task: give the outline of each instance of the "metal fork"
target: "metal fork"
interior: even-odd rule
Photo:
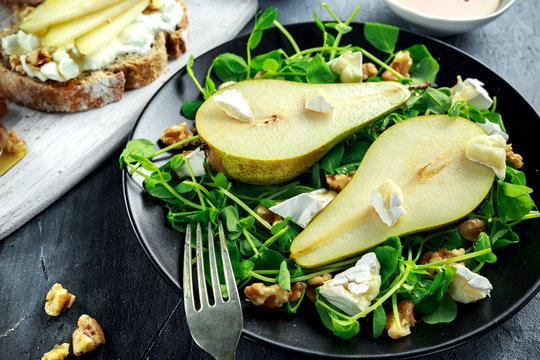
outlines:
[[[224,359],[234,359],[236,346],[239,340],[243,325],[243,319],[240,300],[225,240],[225,235],[221,221],[219,227],[219,236],[222,261],[227,293],[227,301],[223,299],[220,285],[211,222],[208,226],[208,249],[213,298],[215,299],[215,304],[210,304],[204,272],[204,265],[201,226],[197,225],[196,238],[196,252],[197,284],[200,302],[200,309],[196,308],[193,284],[191,244],[191,230],[189,225],[185,236],[183,282],[183,291],[186,316],[192,338],[203,349],[219,360]]]

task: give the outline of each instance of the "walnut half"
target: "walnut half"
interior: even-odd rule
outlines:
[[[458,231],[461,236],[466,240],[471,242],[475,242],[480,234],[480,233],[485,231],[485,222],[480,219],[468,219],[460,224],[458,227]]]
[[[159,139],[167,146],[172,145],[189,138],[194,136],[193,131],[187,130],[187,123],[185,122],[178,125],[174,125],[163,131]],[[198,141],[193,141],[188,144],[182,146],[192,145],[196,145]]]
[[[326,180],[330,188],[338,193],[343,190],[350,181],[356,172],[357,171],[352,171],[347,174],[343,174],[333,175],[330,174],[326,175]]]
[[[459,249],[449,250],[445,249],[441,249],[434,252],[429,251],[424,254],[421,260],[421,264],[428,264],[437,262],[442,261],[454,257],[461,256],[465,254],[465,249],[461,248]],[[449,266],[453,266],[459,264],[464,264],[458,261],[446,264]],[[436,270],[430,269],[426,270],[432,275]]]
[[[72,335],[73,349],[74,354],[78,356],[82,354],[96,349],[100,344],[104,344],[105,342],[104,334],[100,326],[96,320],[85,314],[78,319],[78,329],[76,329]]]
[[[387,315],[387,322],[385,328],[388,332],[389,337],[393,339],[398,339],[405,336],[409,335],[411,333],[410,328],[415,325],[416,321],[414,317],[414,304],[409,300],[404,300],[397,304],[400,326],[398,327],[396,323],[393,311],[390,311]]]
[[[394,58],[394,59],[390,65],[390,67],[403,76],[409,79],[410,75],[409,72],[412,65],[413,61],[408,51],[399,51]],[[388,70],[385,70],[382,75],[383,80],[388,81],[397,81],[398,77]]]
[[[277,284],[267,286],[262,283],[255,283],[245,288],[245,294],[252,303],[258,306],[262,305],[265,309],[269,310],[276,309],[287,303],[291,302],[298,301],[307,285],[302,282],[297,282],[292,284],[290,292],[282,288]]]
[[[75,296],[69,293],[67,289],[63,288],[61,284],[55,283],[51,289],[48,293],[46,297],[45,310],[48,315],[53,316],[58,316],[59,314],[72,306],[75,300]]]
[[[520,154],[514,153],[513,149],[512,148],[512,144],[507,144],[506,147],[506,159],[511,162],[516,169],[520,169],[523,165],[523,158]]]
[[[55,345],[53,349],[42,356],[41,360],[64,360],[69,354],[69,350],[70,344],[68,343],[64,343],[61,345]]]

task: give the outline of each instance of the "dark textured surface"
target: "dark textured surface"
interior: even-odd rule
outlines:
[[[0,359],[38,359],[55,344],[70,341],[78,316],[84,312],[96,318],[104,328],[108,344],[80,359],[167,359],[210,359],[192,341],[186,326],[181,300],[157,273],[133,235],[124,206],[116,154],[58,201],[19,230],[0,243]],[[540,79],[540,27],[536,22],[540,14],[540,1],[519,1],[504,16],[483,28],[469,34],[443,39],[481,60],[517,88],[536,109],[540,109],[540,92],[537,87]],[[498,328],[469,343],[428,358],[436,359],[531,359],[540,357],[540,296],[538,295],[513,317]],[[261,9],[273,4],[280,9],[280,22],[284,24],[310,20],[312,12],[318,9],[319,1],[261,1]],[[77,296],[74,306],[57,318],[50,318],[43,310],[44,296],[55,282],[60,282]],[[382,1],[367,0],[356,21],[378,21],[409,28],[383,5]],[[289,359],[293,357],[264,348],[245,340],[240,340],[237,359]],[[346,18],[355,5],[354,1],[327,1],[339,17]]]

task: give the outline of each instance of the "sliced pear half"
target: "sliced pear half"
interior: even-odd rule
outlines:
[[[489,191],[494,179],[494,172],[487,167],[469,160],[465,155],[466,143],[475,137],[486,133],[475,123],[463,118],[454,118],[441,115],[411,118],[389,128],[371,146],[352,180],[338,195],[291,243],[291,256],[303,267],[313,267],[332,262],[358,254],[385,241],[388,236],[403,235],[434,228],[453,222],[467,215],[479,205]],[[371,204],[372,190],[391,180],[401,189],[405,214],[392,226],[385,225]]]
[[[254,184],[270,184],[284,182],[297,176],[309,168],[333,147],[338,142],[389,112],[401,106],[409,98],[410,93],[407,87],[395,82],[362,83],[350,84],[308,84],[276,80],[252,80],[230,85],[216,94],[233,89],[241,93],[251,108],[254,122],[242,122],[227,115],[212,96],[199,109],[196,116],[196,129],[209,148],[207,155],[212,166],[231,178]],[[333,108],[332,113],[322,113],[306,109],[306,101],[316,96],[322,96]]]

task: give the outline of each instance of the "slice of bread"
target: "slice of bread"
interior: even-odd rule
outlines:
[[[184,31],[188,24],[185,5],[182,0],[177,0],[182,6],[184,11],[182,19],[173,33],[167,33],[161,32],[157,34],[149,51],[143,55],[131,54],[123,55],[116,59],[114,63],[98,70],[84,72],[76,78],[63,83],[51,80],[44,81],[13,71],[9,59],[0,45],[0,51],[2,55],[0,63],[0,91],[7,99],[41,111],[50,112],[70,112],[83,111],[102,106],[120,100],[125,89],[135,89],[148,85],[161,75],[167,66],[169,57],[176,58],[185,52],[185,42],[183,38]],[[0,33],[0,38],[15,33],[19,30],[18,25],[13,25]]]
[[[0,93],[0,120],[4,114],[7,112],[7,108],[4,96]]]
[[[0,0],[4,5],[11,7],[15,5],[28,5],[35,6],[40,4],[45,0]]]

